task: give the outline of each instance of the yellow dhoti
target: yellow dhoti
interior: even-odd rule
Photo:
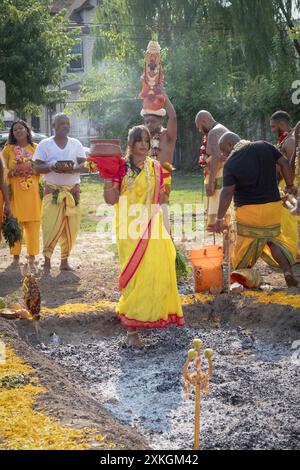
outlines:
[[[44,256],[51,258],[55,246],[59,243],[61,247],[61,259],[67,259],[76,241],[80,228],[81,213],[79,204],[77,205],[71,190],[75,189],[69,186],[60,186],[47,184],[43,201],[42,228],[43,236]]]
[[[295,242],[289,238],[285,237],[281,231],[281,224],[283,207],[281,201],[265,204],[245,205],[236,209],[237,235],[236,245],[235,245],[232,256],[232,264],[235,269],[252,268],[260,257],[270,265],[274,267],[279,267],[272,256],[268,243],[272,242],[279,247],[292,266],[295,263],[297,251]]]
[[[215,191],[213,196],[207,197],[207,226],[209,227],[214,225],[215,224],[218,211],[219,208],[220,196],[223,184],[223,166],[218,172],[216,177],[215,186]],[[209,182],[209,174],[208,174],[205,179],[205,187],[207,187]]]
[[[288,241],[290,246],[292,247],[292,251],[297,253],[299,244],[298,223],[298,217],[293,216],[288,208],[282,207],[281,227],[281,231]],[[286,182],[282,181],[279,186],[281,189],[285,189],[285,183]]]
[[[176,272],[175,265],[176,253],[174,245],[163,223],[162,210],[158,204],[160,187],[162,191],[162,177],[159,163],[155,161],[149,164],[148,170],[150,174],[150,182],[147,183],[147,175],[144,168],[129,188],[126,175],[123,180],[121,190],[121,198],[117,208],[116,222],[119,257],[121,268],[119,282],[122,293],[117,309],[118,317],[127,328],[162,328],[171,324],[184,325],[181,303],[177,288]],[[144,211],[143,221],[138,222],[136,216],[129,213],[135,207],[142,207]],[[150,184],[152,189],[148,194]],[[152,209],[151,214],[151,204],[155,204]]]

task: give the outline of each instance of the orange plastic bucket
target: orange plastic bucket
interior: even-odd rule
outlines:
[[[194,249],[189,250],[189,257],[194,270],[194,278],[195,292],[199,292],[208,291],[212,288],[219,288],[223,289],[224,285],[222,268],[223,256],[223,247],[216,245],[211,245],[207,246],[204,246]]]

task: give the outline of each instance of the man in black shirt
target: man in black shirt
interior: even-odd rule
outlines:
[[[293,176],[290,164],[275,147],[268,143],[263,141],[256,142],[244,141],[234,133],[226,133],[221,138],[219,142],[220,149],[227,159],[224,169],[223,178],[223,188],[221,194],[217,219],[214,229],[218,234],[225,230],[224,218],[233,198],[235,206],[235,213],[237,224],[237,240],[234,252],[232,256],[232,261],[234,269],[252,268],[260,256],[272,266],[280,266],[283,272],[288,286],[298,286],[291,267],[295,262],[296,253],[292,249],[288,239],[281,234],[281,217],[282,205],[278,188],[276,173],[276,163],[280,168],[289,192],[294,194],[298,191],[293,185]]]

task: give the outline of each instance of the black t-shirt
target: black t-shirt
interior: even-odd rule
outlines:
[[[223,178],[223,186],[226,187],[236,185],[234,197],[235,206],[238,207],[245,205],[260,204],[264,204],[279,201],[280,197],[276,172],[276,163],[283,155],[272,145],[263,141],[258,141],[251,144],[232,155],[226,163],[224,167]]]

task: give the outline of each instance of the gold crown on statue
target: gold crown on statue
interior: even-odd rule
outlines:
[[[146,52],[150,54],[160,54],[161,50],[161,48],[158,42],[157,41],[153,41],[151,40],[148,45],[147,47],[147,51]]]

